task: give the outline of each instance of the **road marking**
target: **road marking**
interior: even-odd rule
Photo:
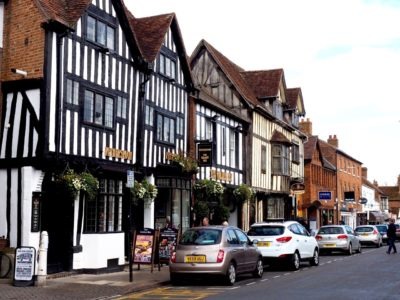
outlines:
[[[292,274],[290,273],[287,273],[283,274],[283,276],[286,276]]]
[[[270,279],[267,278],[265,279],[259,280],[262,282],[268,281]]]
[[[187,299],[199,300],[211,296],[218,294],[218,292],[203,290],[181,289],[161,288],[157,288],[157,289],[145,291],[144,292],[134,293],[118,298],[119,300],[140,299],[174,299],[178,300]]]
[[[281,275],[277,275],[272,278],[277,278],[281,277]]]
[[[238,286],[236,287],[209,287],[206,289],[213,290],[232,290],[237,289],[240,287]]]
[[[251,283],[247,283],[246,286],[254,285],[256,282],[249,282]]]

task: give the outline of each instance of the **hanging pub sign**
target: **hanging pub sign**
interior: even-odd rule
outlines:
[[[158,250],[159,256],[159,263],[168,263],[171,255],[175,249],[176,244],[178,236],[178,230],[174,228],[162,228],[164,229],[160,229],[159,238],[159,246],[158,244],[159,252]]]
[[[155,231],[149,228],[145,228],[136,232],[133,240],[134,241],[133,252],[134,250],[133,257],[133,263],[142,264],[153,264],[153,258],[155,246]]]
[[[355,201],[355,195],[354,191],[347,191],[349,192],[344,192],[344,199],[346,202],[350,202]]]
[[[305,185],[302,183],[295,183],[293,184],[292,184],[290,188],[292,193],[293,194],[295,195],[299,194],[303,194],[305,191]]]
[[[211,166],[212,164],[212,143],[201,143],[197,144],[197,153],[198,165],[201,166]]]
[[[14,266],[14,276],[13,285],[22,287],[34,285],[34,281],[33,278],[34,274],[36,257],[36,251],[34,247],[25,247],[24,246],[16,248]]]

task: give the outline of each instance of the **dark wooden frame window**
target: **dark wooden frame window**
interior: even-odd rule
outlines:
[[[122,209],[123,187],[123,183],[121,180],[101,179],[100,182],[100,190],[99,194],[95,200],[90,200],[86,202],[85,215],[85,222],[84,231],[87,233],[112,232],[120,232],[122,229]]]
[[[159,73],[171,79],[176,79],[176,60],[172,58],[161,53],[159,59]]]
[[[83,120],[85,123],[110,128],[114,128],[114,100],[112,97],[101,94],[88,89],[84,91]]]
[[[66,80],[66,88],[65,101],[67,104],[78,105],[79,105],[79,82],[68,78]]]
[[[292,162],[295,163],[299,164],[300,162],[300,158],[299,145],[297,144],[292,144],[291,151],[292,149]]]
[[[290,163],[289,154],[289,147],[283,144],[272,144],[272,173],[276,175],[284,175],[289,176],[290,174],[290,166],[289,161]]]
[[[145,108],[145,125],[153,126],[154,122],[154,108],[152,106],[148,105],[146,105]]]
[[[267,156],[267,149],[265,145],[262,145],[261,148],[261,172],[262,174],[266,174],[267,168],[267,162],[266,164]]]
[[[157,141],[171,144],[175,144],[175,119],[159,113],[157,115],[157,120],[156,137]]]
[[[110,50],[115,50],[116,29],[115,27],[103,20],[101,20],[92,15],[88,15],[86,19],[86,38],[90,41],[100,45],[109,49]]]
[[[123,119],[121,120],[126,120],[127,118],[127,105],[128,101],[126,97],[124,97],[118,96],[117,99],[116,116],[118,118]]]

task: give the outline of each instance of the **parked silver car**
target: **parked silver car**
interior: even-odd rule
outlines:
[[[354,231],[355,233],[359,238],[362,245],[373,245],[377,247],[377,248],[381,247],[383,243],[382,240],[382,235],[381,235],[379,230],[378,229],[375,225],[361,225],[356,227]]]
[[[170,278],[173,284],[178,283],[183,277],[187,278],[190,275],[218,275],[225,278],[227,284],[232,285],[235,283],[237,274],[246,273],[252,273],[254,277],[262,278],[264,269],[261,253],[244,232],[238,228],[233,226],[208,226],[206,227],[197,227],[191,228],[185,231],[178,242],[175,251],[171,257],[169,266]]]
[[[318,243],[320,249],[320,253],[330,253],[334,251],[339,251],[347,253],[348,255],[352,255],[355,249],[358,253],[362,252],[360,240],[355,234],[353,230],[350,226],[346,225],[327,225],[320,227],[315,237]]]

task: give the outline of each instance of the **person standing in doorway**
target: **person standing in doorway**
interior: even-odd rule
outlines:
[[[397,250],[395,245],[396,237],[396,227],[394,223],[394,219],[390,219],[387,232],[388,242],[388,249],[386,253],[389,254],[390,254],[392,249],[393,249],[393,254],[397,253]]]
[[[202,221],[202,225],[205,226],[209,226],[209,218],[208,217],[204,217]]]

